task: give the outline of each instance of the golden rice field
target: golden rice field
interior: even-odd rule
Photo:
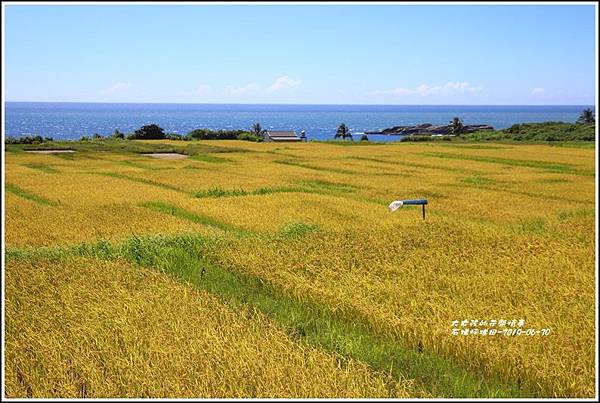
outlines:
[[[595,397],[595,149],[589,148],[509,144],[405,143],[344,146],[330,143],[272,144],[234,141],[202,142],[162,142],[194,155],[180,160],[155,159],[131,152],[79,151],[68,155],[28,153],[14,149],[5,152],[5,308],[5,382],[7,397],[519,397]],[[452,335],[453,321],[524,319],[521,335]],[[386,205],[394,199],[428,198],[425,221],[418,207],[406,206],[391,214]],[[525,329],[549,329],[549,334],[525,335]],[[195,144],[213,146],[198,153]]]

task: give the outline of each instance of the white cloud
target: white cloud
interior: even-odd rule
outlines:
[[[414,88],[404,88],[400,87],[386,90],[376,90],[371,92],[371,95],[386,95],[403,96],[416,95],[420,96],[439,95],[448,95],[479,92],[482,88],[478,86],[474,86],[467,82],[462,82],[456,81],[454,82],[450,81],[443,85],[430,86],[426,84],[422,84]]]
[[[202,84],[197,87],[197,93],[202,95],[205,94],[209,91],[211,87],[210,85],[206,85]]]
[[[123,91],[131,87],[131,84],[127,82],[118,82],[113,85],[112,86],[101,91],[103,95],[104,94],[112,94],[118,92]]]
[[[543,88],[538,87],[536,88],[535,88],[531,91],[530,96],[538,96],[544,94],[544,92],[545,92]]]
[[[300,85],[301,81],[297,79],[294,79],[286,75],[277,78],[273,84],[267,88],[267,92],[271,93],[279,91],[293,88]]]
[[[250,92],[256,91],[260,89],[260,87],[255,83],[251,83],[241,86],[227,85],[225,88],[225,93],[230,96],[238,96],[246,94]]]
[[[294,79],[286,75],[278,78],[269,86],[265,88],[266,87],[261,86],[254,82],[239,86],[233,85],[226,85],[223,92],[225,96],[233,97],[250,96],[262,96],[291,89],[300,85],[301,81],[298,79]]]

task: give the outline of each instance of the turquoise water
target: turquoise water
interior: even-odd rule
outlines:
[[[322,140],[331,139],[340,123],[345,122],[354,134],[382,129],[390,126],[427,123],[446,124],[457,115],[466,124],[489,124],[498,129],[505,128],[517,123],[552,121],[574,122],[583,109],[594,106],[412,106],[388,105],[250,105],[228,104],[128,104],[106,103],[49,103],[7,102],[5,109],[5,136],[16,136],[37,134],[58,139],[76,139],[84,135],[90,136],[94,134],[109,135],[116,129],[126,133],[150,123],[156,123],[170,133],[185,134],[196,128],[227,129],[249,129],[253,123],[258,122],[266,129],[283,129],[306,130],[307,138]],[[398,136],[369,135],[370,140],[397,141]]]

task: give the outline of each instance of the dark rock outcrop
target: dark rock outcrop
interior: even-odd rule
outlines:
[[[441,125],[437,126],[427,123],[424,124],[408,126],[396,126],[384,129],[378,132],[365,132],[365,134],[375,134],[398,135],[422,135],[445,134],[450,134],[450,125]],[[494,131],[493,127],[489,125],[465,125],[462,133],[470,133],[478,131]]]

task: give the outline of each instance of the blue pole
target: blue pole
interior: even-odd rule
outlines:
[[[422,209],[423,219],[425,219],[425,205],[429,204],[428,203],[427,199],[417,199],[415,200],[402,200],[403,205],[422,205]]]
[[[418,199],[414,200],[402,200],[404,206],[405,205],[424,205],[428,204],[428,203],[427,199]]]

